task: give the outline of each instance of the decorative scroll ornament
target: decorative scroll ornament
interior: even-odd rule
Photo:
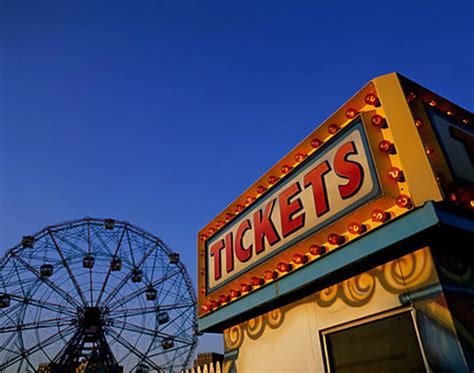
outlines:
[[[244,335],[243,334],[242,328],[242,324],[238,324],[231,327],[224,332],[224,336],[225,350],[228,351],[240,348],[242,344]]]
[[[243,342],[245,333],[250,339],[255,340],[259,338],[264,333],[266,326],[272,329],[276,329],[280,327],[284,320],[284,312],[280,309],[276,309],[263,315],[260,315],[247,321],[247,322],[233,326],[224,332],[224,340],[226,352],[240,348]]]
[[[275,309],[267,314],[267,316],[266,321],[268,326],[273,329],[278,329],[276,328],[280,327],[284,320],[284,313],[280,310],[282,309]]]
[[[264,321],[264,317],[261,315],[249,320],[246,325],[246,331],[249,338],[254,339],[258,339],[263,333],[265,328]]]
[[[328,287],[317,293],[316,298],[317,303],[322,307],[328,307],[332,305],[337,299],[337,297],[339,286],[340,285],[336,284]]]
[[[376,284],[375,277],[367,273],[362,274],[354,277],[342,283],[342,290],[345,297],[346,303],[354,307],[359,306],[365,305],[373,296],[375,292]]]
[[[399,294],[411,288],[415,288],[427,283],[433,274],[433,268],[431,256],[424,250],[419,250],[403,257],[346,280],[316,293],[315,300],[319,306],[327,308],[339,299],[351,307],[360,307],[369,303],[375,294],[377,284],[377,280],[384,289],[393,294]]]

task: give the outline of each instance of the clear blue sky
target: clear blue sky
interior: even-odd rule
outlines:
[[[158,0],[154,1],[0,0],[0,249],[2,253],[18,243],[23,235],[32,233],[46,225],[84,216],[112,217],[129,221],[157,235],[181,253],[191,275],[195,280],[196,232],[225,207],[250,184],[374,76],[397,71],[468,109],[473,109],[473,1],[375,1],[371,2],[317,1],[216,1]],[[204,337],[198,350],[221,350],[221,338]]]

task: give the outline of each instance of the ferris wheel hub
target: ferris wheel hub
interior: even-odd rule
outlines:
[[[83,331],[85,337],[89,342],[95,341],[98,336],[98,332],[102,329],[102,327],[108,323],[107,310],[101,307],[84,307],[80,309],[79,320],[79,325]]]

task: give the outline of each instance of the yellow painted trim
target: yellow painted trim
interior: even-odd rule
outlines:
[[[415,206],[420,206],[429,201],[441,201],[443,196],[435,177],[423,144],[416,128],[413,117],[401,86],[397,73],[392,73],[374,79],[373,82],[386,114],[386,118],[391,130],[395,146],[402,165],[405,177],[410,189],[410,193]]]

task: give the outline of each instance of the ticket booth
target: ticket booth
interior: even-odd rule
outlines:
[[[373,79],[200,231],[198,238],[199,294],[199,331],[223,333],[225,352],[224,372],[404,372],[433,371],[470,372],[474,370],[474,133],[472,114],[432,92],[397,74],[393,73]]]

